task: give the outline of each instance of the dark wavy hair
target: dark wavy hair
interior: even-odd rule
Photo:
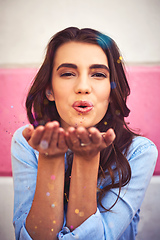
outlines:
[[[110,128],[114,129],[116,137],[112,145],[101,151],[100,158],[100,162],[98,176],[100,184],[106,177],[110,178],[110,184],[104,187],[99,187],[97,192],[98,196],[98,202],[105,211],[109,211],[116,203],[120,195],[118,195],[116,202],[107,210],[102,203],[102,199],[105,193],[112,188],[119,188],[119,194],[120,194],[121,187],[125,186],[131,179],[131,171],[129,163],[125,156],[135,134],[128,127],[125,121],[125,117],[128,117],[130,111],[127,106],[126,103],[127,98],[130,93],[130,89],[126,78],[124,66],[119,50],[114,40],[98,31],[89,28],[79,29],[74,27],[70,27],[59,32],[52,37],[48,44],[45,59],[36,76],[26,99],[26,106],[28,118],[31,124],[32,124],[36,127],[39,125],[43,125],[49,121],[55,120],[60,122],[60,117],[56,108],[55,102],[49,101],[46,96],[46,88],[51,88],[52,72],[55,54],[58,48],[63,44],[71,41],[95,44],[101,47],[107,57],[110,71],[110,77],[111,91],[110,98],[111,100],[109,104],[108,109],[104,117],[96,126],[101,132],[105,132]],[[68,167],[65,178],[65,196],[68,196],[69,190],[69,183],[72,164],[73,154],[67,154]]]

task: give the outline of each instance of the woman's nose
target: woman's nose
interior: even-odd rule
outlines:
[[[77,80],[75,88],[75,92],[78,94],[87,94],[91,93],[91,84],[90,80],[88,76],[79,76],[81,77],[77,78]]]

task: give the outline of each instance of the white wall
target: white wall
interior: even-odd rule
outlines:
[[[160,7],[160,0],[76,0],[13,0],[0,0],[0,67],[7,66],[36,66],[42,61],[44,54],[44,50],[51,36],[56,32],[70,26],[85,27],[89,27],[97,29],[113,37],[119,46],[122,52],[125,60],[129,63],[136,63],[140,64],[149,63],[155,64],[160,63]]]

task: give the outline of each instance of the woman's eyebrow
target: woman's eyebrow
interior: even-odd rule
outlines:
[[[77,65],[70,63],[65,63],[61,64],[59,67],[58,65],[57,72],[60,68],[64,67],[77,69]]]
[[[95,68],[105,69],[109,72],[111,71],[109,69],[106,65],[102,64],[94,64],[90,66],[89,69],[97,69]],[[78,68],[77,65],[70,63],[65,63],[61,64],[59,67],[58,65],[57,72],[60,68],[64,67],[76,69]]]
[[[103,64],[94,64],[92,65],[88,68],[93,69],[100,68],[101,69],[105,69],[109,72],[110,72],[109,68],[107,66]]]

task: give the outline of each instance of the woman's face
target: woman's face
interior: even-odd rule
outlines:
[[[55,57],[52,77],[52,81],[53,95],[50,96],[50,100],[54,100],[61,120],[61,125],[65,130],[70,126],[83,126],[87,128],[96,125],[104,116],[108,108],[110,93],[110,77],[107,57],[101,48],[97,45],[87,43],[73,42],[69,42],[64,44],[58,48]]]

